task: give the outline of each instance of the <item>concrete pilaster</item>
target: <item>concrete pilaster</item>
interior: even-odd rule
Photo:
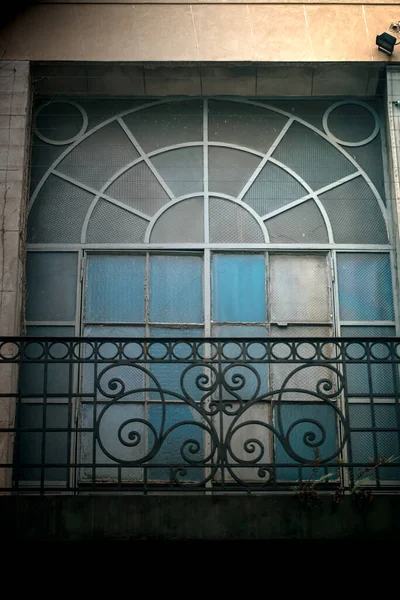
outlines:
[[[0,65],[0,337],[19,335],[23,326],[22,317],[24,259],[25,241],[25,223],[27,199],[27,185],[29,173],[30,115],[30,98],[29,61],[2,61]],[[14,365],[2,364],[0,368],[0,394],[16,393],[18,371]],[[14,398],[0,397],[0,429],[12,426],[14,419]],[[0,436],[0,463],[12,462],[12,436],[3,432]],[[0,468],[0,487],[7,487],[11,472]],[[2,352],[12,351],[11,347],[3,346]]]

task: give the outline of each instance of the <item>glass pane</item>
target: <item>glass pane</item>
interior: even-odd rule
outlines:
[[[21,393],[25,395],[38,394],[66,394],[69,390],[70,374],[72,377],[73,365],[66,360],[62,363],[49,361],[47,364],[46,383],[46,390],[45,387],[45,363],[33,363],[25,362],[21,364],[20,373],[20,377]],[[27,327],[26,335],[30,337],[74,337],[74,327],[41,327]],[[32,358],[39,356],[43,353],[44,347],[39,343],[34,343],[26,348],[26,356]],[[51,348],[51,354],[55,359],[65,357],[67,350],[65,345],[55,343]]]
[[[144,327],[104,326],[86,326],[84,332],[85,337],[110,337],[115,339],[116,343],[106,341],[97,346],[97,352],[99,360],[115,359],[116,363],[99,362],[95,371],[95,363],[85,363],[83,367],[83,389],[85,393],[95,395],[99,398],[103,398],[105,393],[113,395],[119,391],[120,387],[114,390],[111,383],[113,379],[119,379],[126,390],[133,393],[142,399],[144,393],[135,391],[144,388],[144,373],[132,363],[128,363],[129,358],[133,359],[141,354],[140,346],[134,342],[124,345],[124,356],[119,357],[117,343],[122,338],[140,338],[145,336]],[[86,357],[90,356],[92,352],[91,347],[86,346]],[[98,385],[95,387],[95,377]]]
[[[217,192],[227,194],[235,197],[241,192],[245,185],[260,163],[260,158],[252,154],[239,150],[229,148],[213,147],[209,147],[209,188],[210,192]]]
[[[78,187],[55,176],[50,176],[40,191],[30,212],[28,222],[28,242],[33,243],[80,243],[82,226],[89,207],[94,198],[92,194]]]
[[[261,322],[266,320],[265,262],[264,254],[251,255],[237,254],[226,255],[222,254],[215,254],[212,261],[212,302],[213,320],[221,322]]]
[[[202,270],[202,259],[197,256],[158,255],[150,257],[150,321],[157,322],[198,323],[203,321]]]
[[[57,463],[66,464],[68,460],[68,432],[47,432],[43,441],[43,432],[24,432],[23,429],[36,428],[42,428],[44,413],[46,420],[45,424],[46,428],[67,428],[71,426],[68,417],[69,410],[67,404],[49,402],[45,405],[36,403],[24,403],[19,406],[18,423],[22,431],[18,434],[19,438],[18,450],[19,456],[15,458],[21,464],[48,464]],[[44,477],[46,481],[65,481],[67,477],[67,469],[62,467],[45,468]],[[19,470],[19,480],[36,481],[41,478],[41,468],[25,466]]]
[[[166,210],[157,220],[151,232],[151,243],[191,243],[204,241],[204,202],[202,198],[194,198],[176,203]]]
[[[63,252],[36,252],[27,254],[27,321],[67,321],[75,319],[77,284],[77,253]]]
[[[291,175],[281,168],[272,163],[267,163],[263,168],[258,176],[247,192],[243,199],[247,203],[261,216],[280,208],[293,201],[298,199],[307,194],[306,189]]]
[[[316,353],[316,349],[311,340],[296,345],[297,363],[292,363],[284,361],[291,355],[291,348],[287,343],[276,340],[276,344],[271,349],[276,360],[270,365],[271,381],[271,389],[277,392],[283,388],[298,390],[291,392],[284,391],[282,397],[284,401],[311,401],[315,399],[314,394],[319,392],[322,380],[331,381],[333,387],[330,391],[333,395],[338,388],[335,373],[327,367],[329,363],[329,357],[334,355],[334,348],[332,344],[326,343],[323,348],[324,355],[327,359],[326,364],[318,365],[306,361],[312,359]],[[328,326],[305,326],[271,327],[271,338],[291,338],[296,341],[300,338],[328,338],[332,336],[332,328]]]
[[[94,431],[87,431],[80,434],[80,462],[87,465],[103,463],[111,465],[106,467],[96,467],[94,474],[91,466],[80,468],[80,480],[116,481],[118,476],[117,464],[138,461],[147,454],[146,429],[144,422],[145,414],[143,403],[130,401],[131,397],[128,401],[122,400],[116,403],[108,402],[99,402],[96,406],[96,418],[94,424],[94,404],[82,402],[81,411],[81,423],[84,428],[93,429],[98,425],[98,438],[101,444],[95,443],[95,457],[93,453],[93,443]],[[121,481],[136,481],[142,479],[142,468],[132,467],[121,470]]]
[[[324,220],[320,211],[312,199],[305,202],[271,218],[265,221],[265,224],[269,233],[271,243],[282,243],[286,244],[295,243],[307,244],[314,243],[327,243],[329,240]]]
[[[260,225],[251,213],[248,212],[243,206],[225,199],[217,198],[210,198],[209,208],[210,240],[211,243],[231,243],[235,244],[242,243],[265,243],[265,237]]]
[[[125,171],[106,191],[107,195],[119,200],[132,207],[148,215],[154,215],[164,204],[171,200],[155,176],[144,162],[142,162]]]
[[[229,392],[229,386],[243,400],[249,400],[255,395],[260,396],[268,392],[268,364],[253,363],[248,360],[249,367],[234,365],[228,363],[223,365],[223,368],[231,367],[226,372],[224,380],[226,386],[221,390],[223,399],[230,399],[236,397]],[[213,327],[212,332],[214,337],[223,337],[238,338],[238,342],[227,343],[223,345],[223,354],[227,359],[246,358],[247,354],[243,357],[240,343],[240,339],[252,337],[265,338],[268,336],[266,326],[225,325]],[[248,353],[255,361],[265,355],[265,347],[260,344],[255,343],[247,347]],[[244,380],[240,382],[235,381],[236,374]]]
[[[291,451],[306,460],[309,464],[317,460],[324,461],[335,453],[337,447],[336,434],[336,412],[328,406],[321,404],[308,404],[290,404],[281,406],[282,431],[286,436],[290,426],[299,421],[293,428],[288,439]],[[316,473],[312,475],[312,467],[304,467],[304,463],[297,462],[285,449],[276,437],[275,458],[276,463],[287,463],[294,466],[277,468],[277,480],[285,480],[296,481],[300,478],[299,469],[294,465],[303,466],[301,474],[303,479],[311,477],[316,480],[325,474],[324,468],[319,468]],[[275,426],[279,431],[278,411],[276,407],[274,416],[275,420]],[[330,479],[335,480],[337,473],[335,469],[331,468],[327,471],[335,475]]]
[[[203,140],[203,103],[199,100],[184,101],[163,103],[131,114],[123,118],[125,122],[145,152],[173,145]]]
[[[354,172],[355,168],[345,156],[329,142],[300,123],[294,122],[291,126],[282,140],[278,145],[272,156],[296,172],[313,190],[317,190]]]
[[[138,243],[143,242],[146,230],[148,225],[148,221],[117,206],[101,198],[97,203],[90,218],[87,231],[86,240],[87,243]]]
[[[329,296],[327,259],[325,255],[286,255],[271,255],[271,320],[278,322],[304,321],[309,322],[322,321],[327,322],[331,320]]]
[[[357,396],[365,394],[373,396],[379,395],[388,396],[392,396],[399,385],[398,368],[391,364],[381,364],[372,362],[371,367],[371,387],[369,382],[368,369],[367,364],[357,363],[352,363],[351,358],[356,358],[363,353],[361,346],[350,344],[347,347],[347,352],[349,359],[346,365],[348,394],[352,396]],[[344,337],[365,337],[382,338],[395,336],[395,328],[387,326],[341,326],[341,335]],[[385,359],[389,352],[389,348],[383,344],[378,344],[373,347],[373,354],[379,360],[380,358]]]
[[[338,253],[337,258],[339,293],[340,314],[341,320],[358,320],[362,321],[385,320],[394,320],[391,273],[390,266],[390,258],[388,254],[361,253]]]
[[[148,474],[149,480],[157,480],[172,481],[198,481],[204,478],[204,470],[198,467],[196,463],[201,462],[205,453],[205,442],[204,431],[201,426],[203,421],[199,413],[191,407],[183,404],[166,404],[162,405],[154,403],[149,406],[149,420],[159,433],[164,417],[165,419],[163,441],[159,450],[149,464],[157,463],[159,468],[150,468]],[[180,469],[171,469],[162,465],[181,465]],[[149,438],[149,449],[154,438],[150,433]]]
[[[202,147],[187,147],[183,149],[174,150],[152,157],[152,162],[175,196],[178,197],[190,193],[203,192],[203,151]]]
[[[205,372],[202,366],[198,367],[195,366],[186,372],[181,381],[181,377],[190,363],[161,362],[159,363],[153,363],[148,366],[151,372],[164,392],[167,399],[175,398],[174,394],[184,395],[185,390],[191,400],[199,401],[204,393],[196,384],[196,378]],[[182,329],[170,328],[151,328],[151,338],[191,338],[203,336],[203,330],[199,328]],[[173,345],[173,350],[174,358],[182,360],[186,357],[190,357],[193,349],[186,343]],[[152,356],[156,359],[165,355],[168,349],[166,345],[160,344],[150,345],[149,350]],[[156,390],[150,393],[150,399],[160,400],[160,394]],[[149,386],[154,388],[156,384],[149,379]]]
[[[221,440],[226,441],[228,468],[223,469],[225,481],[232,482],[255,482],[259,484],[266,484],[270,479],[268,473],[262,469],[262,464],[272,462],[271,458],[272,434],[266,425],[271,424],[269,404],[259,402],[246,407],[245,411],[237,419],[237,414],[241,407],[238,402],[231,401],[226,409],[229,414],[223,413],[221,424],[219,413],[213,419],[215,427]],[[217,481],[221,481],[221,471],[219,468],[215,475]],[[256,445],[251,440],[257,440]]]
[[[319,196],[331,222],[335,242],[339,244],[346,243],[357,244],[388,243],[385,221],[374,194],[369,186],[362,177],[356,178]]]
[[[92,255],[88,257],[86,291],[86,322],[139,322],[144,321],[144,291],[145,257],[129,255]]]
[[[118,123],[113,122],[99,129],[82,141],[61,161],[57,168],[63,173],[80,182],[99,190],[106,184],[115,173],[139,157],[138,153]]]
[[[395,327],[387,326],[376,326],[371,325],[367,326],[341,326],[341,337],[375,337],[380,338],[391,337],[395,337],[396,335]]]
[[[393,456],[398,458],[400,447],[400,432],[394,431],[380,431],[375,433],[377,449],[377,456],[374,455],[373,432],[355,432],[351,433],[352,457],[352,462],[363,462],[371,466],[371,456],[373,460],[382,459],[388,459]],[[383,429],[389,429],[398,428],[397,412],[397,408],[395,404],[374,404],[372,409],[371,404],[360,404],[358,403],[349,405],[350,428],[373,428],[372,415],[372,410],[374,411],[375,423],[375,427]],[[379,476],[381,480],[400,480],[400,468],[391,467],[389,462],[387,466],[380,468]],[[356,478],[363,469],[361,466],[353,470]],[[376,478],[375,471],[370,473],[372,483]]]
[[[278,113],[270,111],[263,107],[222,100],[209,100],[209,124],[208,133],[210,141],[230,143],[258,150],[264,153],[270,149],[277,136],[287,121],[287,117]],[[249,73],[249,67],[242,67],[247,77]],[[222,91],[224,83],[221,79],[220,83]]]

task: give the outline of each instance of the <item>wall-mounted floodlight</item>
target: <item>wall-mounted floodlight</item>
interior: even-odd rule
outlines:
[[[383,33],[376,36],[376,44],[379,50],[389,55],[392,55],[394,48],[396,44],[396,38],[388,33]]]

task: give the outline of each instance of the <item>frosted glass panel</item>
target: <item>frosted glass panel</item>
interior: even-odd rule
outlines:
[[[194,323],[203,322],[202,276],[202,259],[197,256],[184,256],[160,255],[150,257],[150,320],[154,322],[171,322]]]
[[[325,255],[291,255],[275,255],[271,257],[271,304],[272,320],[277,322],[306,321],[310,322],[331,320],[329,306],[328,277],[327,260]]]
[[[196,378],[204,373],[203,366],[194,367],[185,374],[183,381],[181,381],[182,374],[189,365],[189,363],[175,362],[161,362],[159,363],[152,363],[148,367],[165,393],[165,399],[172,399],[177,398],[173,394],[183,395],[182,383],[190,399],[199,401],[203,393],[196,384]],[[172,328],[152,328],[150,334],[150,338],[177,338],[194,338],[203,336],[203,330],[199,328],[182,329]],[[173,351],[176,359],[182,360],[186,357],[190,356],[192,349],[187,343],[173,345]],[[150,347],[150,354],[156,358],[161,357],[166,353],[166,349],[164,345],[155,344]],[[160,400],[160,393],[155,391],[150,393],[150,400]],[[149,378],[149,387],[155,388],[155,383]]]
[[[75,316],[77,280],[77,253],[61,252],[39,252],[27,254],[27,321],[65,321],[74,320]]]
[[[179,464],[186,469],[185,475],[180,468],[176,475],[178,481],[198,481],[204,477],[204,470],[196,466],[196,462],[201,462],[205,452],[205,440],[204,431],[201,427],[203,421],[199,413],[194,409],[186,405],[171,404],[162,406],[158,404],[150,404],[148,411],[148,418],[157,431],[160,431],[165,417],[164,432],[165,439],[161,447],[150,463],[157,463],[163,465]],[[149,468],[149,480],[171,480],[173,470],[168,467]],[[153,441],[150,433],[149,447]],[[191,444],[186,443],[191,439]],[[190,448],[195,451],[190,453]]]
[[[139,392],[135,391],[144,388],[144,372],[133,364],[127,363],[125,359],[134,358],[140,354],[139,345],[133,341],[124,346],[124,356],[120,364],[111,362],[98,364],[95,371],[95,363],[85,363],[83,366],[83,389],[85,393],[96,395],[97,393],[97,398],[104,397],[104,392],[112,395],[113,391],[111,382],[116,378],[121,380],[125,386],[126,391],[131,392],[135,398],[143,399],[143,391]],[[109,337],[114,338],[117,342],[123,338],[141,338],[145,336],[145,332],[144,327],[118,326],[86,326],[84,332],[85,337]],[[116,359],[118,350],[116,343],[111,342],[105,342],[98,346],[98,359]],[[100,385],[96,392],[95,383],[95,377],[99,378],[98,382]],[[87,346],[87,358],[91,352],[90,346]],[[112,368],[108,369],[112,364]]]
[[[390,258],[388,254],[361,253],[339,253],[337,257],[339,289],[340,313],[341,320],[358,320],[362,321],[377,320],[394,320],[392,293],[392,286],[390,266]]]
[[[212,292],[213,320],[223,322],[256,322],[265,321],[266,317],[265,266],[264,255],[245,255],[233,254],[229,255],[217,254],[212,258]]]
[[[137,322],[144,321],[144,287],[145,257],[129,255],[93,255],[88,258],[86,290],[86,321],[93,322]]]
[[[236,394],[243,400],[250,400],[254,395],[260,396],[268,392],[268,364],[253,363],[249,361],[249,366],[234,366],[226,372],[225,379],[227,386],[232,386]],[[243,338],[265,338],[267,335],[267,330],[265,326],[227,325],[213,326],[212,332],[214,337],[223,337],[238,338],[238,342]],[[236,342],[224,344],[223,349],[224,357],[233,359],[244,357],[239,355],[241,348]],[[258,359],[265,356],[265,347],[260,344],[254,343],[248,347],[248,352],[253,359]],[[225,399],[234,397],[223,387],[222,396]],[[236,374],[243,377],[243,386],[235,379]],[[228,366],[227,363],[224,368]]]
[[[97,463],[109,464],[110,466],[96,468],[94,478],[99,481],[115,481],[118,475],[117,466],[124,462],[126,463],[138,461],[147,454],[147,449],[145,433],[145,426],[142,422],[145,416],[143,403],[121,401],[116,403],[100,402],[96,404],[96,417],[94,423],[94,404],[83,402],[81,409],[81,422],[83,428],[92,428],[99,425],[98,435],[106,453],[98,443],[95,444],[95,457],[93,453],[93,442],[94,432],[89,431],[80,433],[80,462],[84,464]],[[133,467],[121,470],[121,480],[126,481],[133,481],[142,479],[142,469]],[[80,469],[80,476],[81,480],[92,479],[93,475],[92,467],[87,466]],[[140,443],[133,443],[132,438],[136,433]]]

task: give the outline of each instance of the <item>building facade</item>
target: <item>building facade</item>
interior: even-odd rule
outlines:
[[[375,46],[375,37],[396,20],[395,4],[268,3],[124,4],[40,2],[19,12],[1,31],[1,165],[3,198],[1,323],[1,486],[4,493],[170,492],[214,494],[278,492],[319,480],[329,490],[346,489],[350,494],[367,474],[367,488],[393,494],[400,482],[400,432],[398,316],[398,150],[400,74],[395,53],[389,58]]]

